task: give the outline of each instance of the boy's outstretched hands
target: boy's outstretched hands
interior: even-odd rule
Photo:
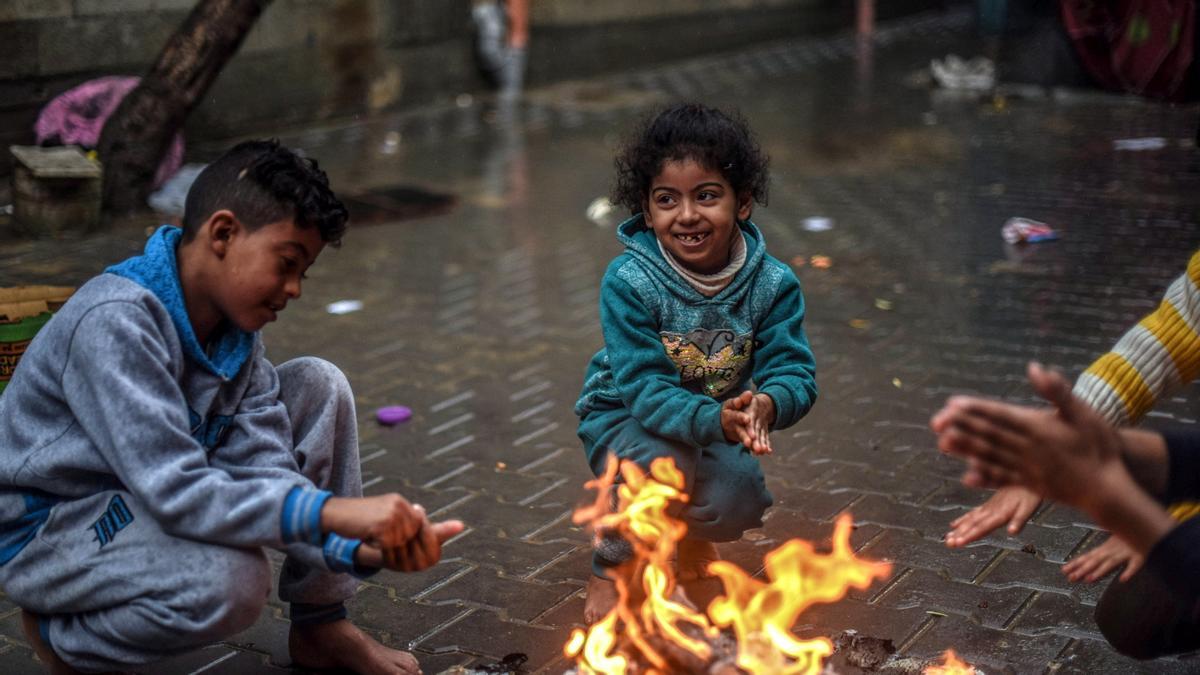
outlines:
[[[423,507],[411,504],[398,494],[391,494],[359,498],[330,497],[321,512],[321,531],[334,532],[344,537],[361,539],[365,543],[359,550],[358,564],[371,567],[384,567],[405,572],[418,571],[432,566],[439,561],[443,542],[463,531],[463,524],[456,520],[434,523],[429,521]]]
[[[775,419],[776,412],[773,400],[766,394],[756,394],[750,391],[744,391],[738,396],[727,400],[722,404],[721,423],[726,439],[731,442],[740,443],[748,448],[754,455],[764,455],[772,452],[769,434]]]
[[[1019,485],[1061,502],[1086,509],[1089,495],[1114,477],[1127,475],[1122,460],[1123,443],[1116,429],[1080,400],[1071,395],[1071,386],[1063,376],[1031,362],[1027,373],[1034,390],[1054,408],[1029,408],[976,397],[952,397],[931,421],[941,451],[967,458],[968,467],[962,481],[968,486],[997,488]]]

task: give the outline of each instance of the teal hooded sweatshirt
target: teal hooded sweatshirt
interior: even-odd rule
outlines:
[[[583,419],[590,412],[624,407],[649,432],[699,447],[726,440],[720,424],[721,402],[753,386],[773,399],[776,410],[775,430],[791,426],[809,411],[817,396],[814,359],[803,327],[805,304],[798,279],[789,267],[767,254],[762,233],[749,220],[738,224],[747,245],[746,261],[729,285],[713,297],[705,297],[669,266],[661,253],[654,234],[639,213],[618,226],[617,236],[626,249],[609,265],[601,283],[600,316],[605,345],[589,362],[582,392],[574,411]]]

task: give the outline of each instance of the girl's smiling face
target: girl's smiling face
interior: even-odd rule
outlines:
[[[728,265],[735,235],[739,235],[737,221],[747,219],[751,211],[750,195],[738,196],[720,172],[707,168],[691,159],[665,161],[658,175],[650,183],[648,202],[644,209],[645,219],[664,248],[684,267],[699,274],[714,274]]]

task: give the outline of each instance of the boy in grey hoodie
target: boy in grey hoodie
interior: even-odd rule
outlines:
[[[463,529],[460,522],[430,523],[422,509],[396,494],[362,498],[354,403],[346,378],[333,364],[307,357],[274,367],[264,356],[259,330],[301,292],[301,278],[326,244],[339,245],[348,215],[317,166],[273,142],[253,141],[239,145],[201,172],[187,198],[182,229],[163,226],[150,238],[142,255],[126,260],[85,284],[32,341],[0,403],[0,587],[21,608],[29,641],[54,673],[132,668],[237,633],[255,622],[271,591],[266,546],[288,552],[279,580],[279,596],[292,605],[289,644],[295,665],[313,668],[342,667],[359,672],[420,673],[413,655],[384,647],[347,622],[343,602],[355,592],[356,579],[384,566],[409,572],[436,564],[444,541]]]

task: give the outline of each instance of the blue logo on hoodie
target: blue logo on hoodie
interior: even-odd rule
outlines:
[[[117,494],[112,498],[105,512],[92,524],[91,528],[101,547],[112,541],[116,533],[128,526],[135,518],[126,505],[121,495]]]

